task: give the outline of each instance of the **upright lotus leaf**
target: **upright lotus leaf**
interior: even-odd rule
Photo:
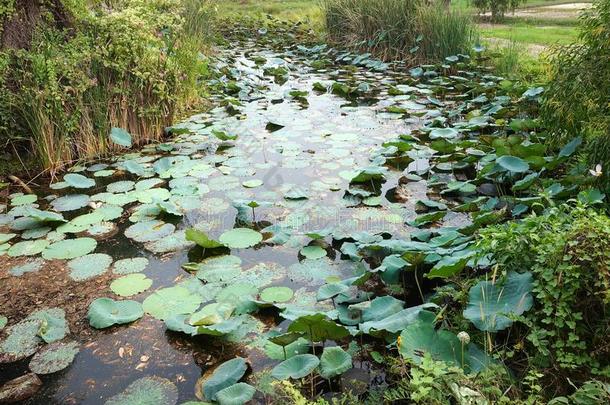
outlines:
[[[322,301],[333,298],[349,290],[349,286],[342,283],[329,283],[331,284],[326,284],[320,287],[317,293],[317,301]]]
[[[240,314],[249,313],[255,311],[257,308],[254,302],[254,297],[257,295],[258,291],[257,287],[250,282],[237,282],[231,284],[224,288],[217,294],[216,299],[219,302],[224,302],[233,305],[236,309],[236,314]]]
[[[465,318],[470,320],[480,331],[496,332],[507,328],[512,325],[511,316],[518,316],[531,308],[533,304],[532,289],[532,274],[528,272],[522,274],[511,272],[507,276],[505,281],[481,281],[469,290],[469,303],[463,314]]]
[[[234,228],[222,234],[219,239],[220,243],[221,243],[230,248],[248,248],[256,245],[262,241],[263,237],[260,233],[251,229],[247,228]]]
[[[90,304],[87,317],[91,326],[97,329],[103,329],[115,325],[129,323],[141,318],[144,314],[142,306],[139,302],[129,300],[115,301],[109,298],[98,298]]]
[[[498,158],[496,162],[499,166],[508,171],[515,173],[523,173],[529,170],[529,164],[524,160],[518,157],[505,155]]]
[[[27,319],[7,328],[4,334],[6,338],[0,342],[0,364],[7,363],[11,363],[28,357],[35,353],[43,342],[38,333],[41,322],[40,320],[29,320]]]
[[[75,239],[67,239],[53,243],[47,247],[42,253],[42,257],[48,260],[57,259],[72,259],[86,255],[92,252],[96,248],[97,244],[96,240],[91,238],[77,238]]]
[[[178,315],[171,318],[166,319],[165,322],[167,329],[172,331],[185,333],[185,334],[193,336],[197,334],[197,327],[190,325],[188,322],[190,315],[186,314]]]
[[[305,315],[298,318],[293,321],[288,328],[288,332],[303,332],[309,337],[312,342],[321,342],[328,339],[337,340],[344,338],[350,335],[349,330],[342,326],[337,324],[331,320],[324,314],[319,313],[309,315]]]
[[[123,297],[129,297],[141,293],[145,291],[152,286],[152,280],[148,278],[143,274],[139,273],[135,273],[133,274],[129,274],[113,281],[110,285],[110,289],[116,294]]]
[[[289,345],[296,341],[305,335],[303,332],[289,332],[270,337],[268,340],[273,343],[280,346],[284,347]]]
[[[238,330],[244,323],[243,318],[239,317],[234,317],[218,323],[212,325],[198,326],[196,332],[197,335],[201,335],[222,336],[230,334]]]
[[[401,333],[399,343],[399,351],[402,356],[411,360],[416,364],[420,364],[423,357],[428,353],[435,361],[443,361],[448,364],[458,366],[467,366],[467,364],[462,364],[462,344],[455,334],[446,330],[436,330],[434,323],[435,315],[427,311],[423,311],[419,316],[417,321],[407,326]],[[464,361],[469,360],[465,356]]]
[[[46,343],[52,343],[63,339],[67,335],[69,334],[69,328],[65,316],[65,311],[60,308],[49,308],[36,311],[28,316],[27,320],[32,320],[39,321],[40,323],[38,334]]]
[[[237,357],[222,364],[216,368],[209,378],[203,380],[202,385],[202,391],[206,399],[211,401],[215,401],[218,392],[237,383],[244,375],[247,369],[247,364],[244,358]]]
[[[454,256],[448,256],[443,258],[435,264],[431,270],[427,274],[427,278],[446,278],[451,277],[457,274],[462,271],[470,259],[470,256],[466,257]]]
[[[391,296],[383,296],[373,299],[368,307],[362,310],[362,320],[365,322],[383,320],[403,310],[404,302]]]
[[[326,347],[323,352],[320,359],[320,375],[324,378],[329,379],[342,374],[352,368],[352,358],[350,354],[346,352],[340,347]]]
[[[118,145],[123,146],[127,148],[132,148],[132,138],[130,134],[125,130],[121,128],[113,127],[109,135],[112,142]]]
[[[203,300],[201,296],[192,293],[185,287],[175,286],[158,290],[146,298],[143,303],[144,311],[156,318],[162,320],[168,319],[176,315],[193,313],[199,306]]]
[[[72,211],[85,207],[89,204],[90,200],[89,196],[84,194],[73,194],[60,197],[52,201],[50,205],[54,210],[59,212]]]
[[[47,346],[37,353],[32,359],[29,364],[30,370],[35,373],[41,375],[54,373],[62,370],[68,367],[74,360],[79,351],[79,344],[75,342],[63,343],[57,342]]]
[[[207,234],[202,231],[194,229],[195,228],[191,228],[186,230],[185,234],[186,236],[186,240],[194,242],[198,245],[206,249],[211,249],[225,246],[223,244],[208,237]]]
[[[248,384],[244,383],[238,383],[223,389],[217,392],[216,397],[217,402],[221,405],[242,405],[246,403],[251,400],[256,392],[256,389]]]
[[[316,369],[320,363],[319,359],[315,356],[311,354],[300,354],[292,357],[284,361],[273,368],[271,375],[278,380],[299,379],[308,375]]]
[[[379,332],[384,332],[392,334],[398,333],[409,325],[417,321],[419,314],[424,310],[430,308],[437,308],[438,306],[432,303],[428,303],[404,309],[385,318],[378,320],[364,322],[359,325],[360,330],[365,333],[375,335],[383,335]]]
[[[94,180],[82,175],[74,173],[64,175],[64,179],[65,183],[74,188],[83,189],[91,188],[95,186],[95,180]]]
[[[167,379],[155,376],[147,376],[139,379],[130,384],[124,391],[108,399],[104,405],[176,405],[179,397],[178,390],[174,383]]]
[[[402,272],[405,268],[409,266],[409,262],[405,261],[400,255],[389,255],[384,258],[381,264],[375,271],[380,271],[382,280],[387,284],[398,284],[400,281]]]
[[[200,310],[192,314],[190,318],[189,323],[194,326],[211,325],[222,322],[230,318],[236,308],[232,305],[227,303],[217,303],[219,302],[206,305]]]
[[[84,281],[98,276],[106,272],[112,263],[112,257],[106,254],[100,253],[94,253],[72,259],[68,262],[68,266],[70,269],[70,278],[76,281]]]
[[[272,303],[278,303],[290,301],[295,293],[291,289],[287,287],[278,286],[276,287],[270,287],[262,290],[259,297],[261,301]]]

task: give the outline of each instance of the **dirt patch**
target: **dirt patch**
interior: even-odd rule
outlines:
[[[58,307],[65,310],[71,334],[85,341],[99,332],[90,327],[86,318],[89,304],[92,300],[101,296],[108,296],[108,286],[113,277],[112,273],[108,272],[96,278],[82,282],[73,281],[68,275],[68,270],[65,262],[60,260],[47,261],[42,269],[36,272],[26,273],[18,277],[10,275],[9,271],[13,266],[25,263],[28,259],[2,256],[0,262],[0,313],[9,319],[9,324],[15,323],[23,319],[36,310],[51,307]]]

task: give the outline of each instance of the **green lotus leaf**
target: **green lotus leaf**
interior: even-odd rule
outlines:
[[[167,379],[155,376],[147,376],[139,379],[130,384],[124,391],[108,399],[104,405],[176,405],[179,397],[178,390],[174,383]]]
[[[305,247],[304,247],[300,250],[300,254],[306,258],[312,260],[319,259],[326,256],[327,255],[327,251],[321,247],[319,246],[307,246]]]
[[[106,188],[107,192],[116,194],[117,193],[125,193],[133,189],[135,185],[135,182],[128,180],[122,180],[124,181],[119,181],[109,184]]]
[[[192,228],[189,229],[187,229],[185,234],[188,241],[191,241],[202,247],[207,249],[211,249],[225,246],[219,242],[209,238],[205,232]]]
[[[169,318],[164,321],[168,330],[185,333],[185,334],[193,336],[197,334],[197,327],[191,325],[187,322],[191,316],[187,314],[183,314],[181,315],[177,315],[173,317]]]
[[[76,281],[84,281],[98,276],[106,272],[112,263],[112,257],[106,254],[100,253],[94,253],[72,259],[67,263],[70,270],[70,278]]]
[[[32,320],[39,321],[40,323],[38,334],[46,343],[52,343],[63,339],[67,335],[69,334],[69,328],[65,316],[65,311],[60,308],[49,308],[36,311],[29,315],[27,320]]]
[[[306,335],[302,332],[289,332],[270,337],[267,339],[272,343],[281,346],[287,346],[291,344]]]
[[[139,294],[145,291],[152,286],[152,280],[148,278],[143,274],[139,273],[135,273],[133,274],[129,274],[113,281],[110,285],[110,289],[116,294],[123,297],[127,297]]]
[[[8,318],[5,316],[0,315],[0,332],[6,326],[8,322]]]
[[[320,287],[317,293],[317,301],[322,301],[333,298],[349,290],[349,286],[342,283],[329,283],[331,284],[326,284]]]
[[[257,308],[253,301],[258,292],[258,290],[256,286],[249,282],[240,282],[236,283],[233,283],[226,287],[217,294],[216,299],[219,302],[223,302],[228,303],[234,306],[236,314],[242,314],[255,311]]]
[[[237,383],[244,375],[247,369],[247,365],[245,359],[238,357],[225,362],[217,367],[211,375],[202,382],[202,391],[206,399],[213,401],[215,401],[218,392]]]
[[[219,323],[211,325],[198,326],[195,334],[200,335],[223,336],[235,332],[243,323],[243,319],[239,317],[228,319]]]
[[[245,187],[248,188],[254,188],[259,187],[263,185],[263,181],[258,179],[255,179],[251,180],[245,181],[241,184]]]
[[[93,251],[96,248],[97,244],[96,240],[91,238],[77,238],[75,239],[68,239],[53,243],[44,249],[42,253],[42,257],[48,260],[57,259],[72,259],[86,255]]]
[[[145,312],[160,320],[172,318],[176,315],[193,313],[199,306],[203,300],[201,296],[192,293],[184,287],[175,286],[158,290],[146,298],[143,303],[143,308]]]
[[[89,196],[84,194],[73,194],[57,198],[50,203],[51,207],[56,211],[62,212],[69,211],[73,211],[85,207],[89,204],[90,200]]]
[[[149,259],[142,257],[137,258],[130,258],[118,260],[114,263],[113,268],[113,273],[122,275],[135,273],[143,271],[147,267],[149,263]]]
[[[256,389],[248,384],[244,383],[238,383],[223,389],[217,392],[216,397],[217,402],[221,405],[242,405],[246,403],[251,400],[256,392]]]
[[[115,325],[130,323],[141,318],[144,314],[142,306],[139,302],[128,300],[116,301],[109,298],[98,298],[90,304],[87,317],[91,326],[97,329],[103,329]]]
[[[259,298],[263,301],[273,303],[278,303],[290,301],[295,293],[290,288],[286,287],[279,286],[277,287],[269,287],[261,291]]]
[[[75,342],[63,343],[57,342],[47,346],[36,354],[34,356],[30,362],[29,367],[31,371],[39,375],[50,374],[60,371],[68,367],[74,360],[79,351],[79,344]]]
[[[293,321],[288,328],[288,332],[303,332],[309,337],[312,342],[321,342],[327,340],[327,339],[336,340],[344,338],[350,335],[349,331],[344,327],[335,323],[324,314],[320,313],[301,316]]]
[[[12,198],[11,201],[11,205],[13,206],[28,205],[33,203],[37,201],[38,197],[36,195],[32,194],[28,194],[24,195],[18,195]]]
[[[404,302],[391,296],[383,296],[381,297],[377,297],[370,302],[370,305],[362,310],[362,318],[363,322],[378,321],[389,318],[391,316],[403,310]]]
[[[473,286],[469,292],[469,300],[467,308],[463,312],[464,317],[472,322],[479,330],[493,332],[504,330],[513,324],[511,317],[520,315],[531,308],[533,304],[532,289],[532,274],[528,272],[521,274],[512,272],[507,275],[506,280],[482,281]]]
[[[22,241],[18,242],[11,246],[8,250],[8,255],[13,257],[22,256],[29,256],[36,255],[44,251],[48,248],[49,242],[46,240],[36,240],[32,241]]]
[[[525,172],[529,170],[529,164],[522,159],[514,156],[505,155],[500,157],[495,162],[504,169],[514,173],[521,173]]]
[[[41,321],[33,319],[29,320],[27,319],[7,328],[4,332],[6,338],[0,342],[0,364],[7,363],[11,363],[28,357],[35,353],[43,341],[38,335],[40,327]]]
[[[451,277],[457,274],[462,271],[470,259],[471,257],[449,256],[443,258],[435,264],[431,270],[427,274],[427,278],[446,278]]]
[[[360,330],[365,333],[374,335],[380,335],[379,331],[383,331],[391,334],[395,334],[406,328],[410,324],[417,321],[420,312],[428,308],[437,308],[437,305],[432,303],[428,303],[404,309],[385,318],[372,321],[364,322],[359,325]]]
[[[125,236],[138,242],[147,242],[156,241],[173,233],[175,229],[175,225],[158,220],[151,220],[135,223],[137,224],[132,225],[125,230]]]
[[[229,319],[235,310],[235,306],[227,303],[218,302],[206,305],[200,310],[192,314],[190,318],[189,323],[194,326],[200,326],[211,325],[219,323]]]
[[[219,241],[226,246],[230,248],[248,248],[256,245],[262,241],[263,237],[260,233],[251,229],[247,228],[234,228],[224,233],[220,236]]]
[[[352,358],[350,354],[346,352],[340,347],[325,347],[320,359],[320,375],[324,378],[328,379],[342,374],[352,368]]]
[[[460,134],[459,133],[456,129],[452,128],[436,128],[431,131],[430,132],[430,139],[452,139],[456,138]]]
[[[299,379],[308,375],[316,369],[320,363],[320,360],[315,356],[311,354],[300,354],[292,357],[282,362],[273,368],[271,375],[278,380]]]
[[[132,138],[130,134],[125,130],[121,128],[113,127],[109,135],[111,141],[116,144],[128,148],[132,148]]]
[[[64,176],[64,182],[73,188],[84,189],[90,188],[95,186],[95,182],[94,180],[79,174],[71,173]]]
[[[196,271],[196,277],[209,283],[227,282],[238,277],[242,271],[241,266],[242,260],[236,256],[226,255],[204,259],[201,263],[183,265],[188,271]]]

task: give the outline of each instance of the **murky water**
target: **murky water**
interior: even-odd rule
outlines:
[[[162,188],[172,181],[199,187],[197,194],[179,196],[173,201],[185,211],[182,218],[164,218],[176,225],[176,233],[192,227],[203,230],[214,239],[237,224],[261,230],[273,224],[289,232],[283,245],[262,244],[251,249],[234,249],[229,253],[240,258],[243,275],[227,284],[251,277],[261,280],[257,288],[280,285],[290,287],[296,294],[291,302],[307,308],[333,309],[330,302],[317,303],[315,296],[318,287],[332,276],[347,277],[355,274],[358,267],[331,244],[316,242],[326,250],[326,257],[311,260],[299,254],[300,248],[314,242],[305,233],[339,227],[349,234],[364,231],[374,234],[385,232],[396,237],[407,236],[410,230],[405,222],[416,217],[414,202],[427,196],[424,182],[411,182],[395,190],[405,171],[415,172],[427,168],[426,156],[404,164],[396,163],[385,176],[386,181],[365,183],[360,189],[381,197],[355,202],[345,192],[355,169],[368,166],[380,145],[420,125],[418,117],[406,120],[399,114],[387,113],[387,107],[402,101],[430,105],[425,92],[408,97],[387,95],[389,85],[400,83],[402,74],[380,73],[361,68],[352,73],[336,67],[324,71],[315,71],[305,65],[306,60],[294,55],[286,58],[250,43],[226,52],[226,59],[241,88],[239,112],[221,106],[225,96],[216,94],[212,111],[192,117],[177,127],[190,130],[178,136],[171,152],[164,154],[151,148],[122,157],[116,165],[127,159],[150,162],[163,156],[189,157],[189,170],[163,180]],[[254,374],[276,363],[264,354],[265,333],[277,325],[284,330],[286,326],[274,312],[264,310],[247,316],[247,325],[225,340],[202,336],[192,338],[166,330],[164,323],[148,315],[131,325],[114,327],[88,341],[82,341],[81,351],[68,369],[42,378],[45,386],[27,403],[46,404],[98,404],[121,391],[136,379],[149,375],[167,378],[178,386],[180,401],[194,400],[197,379],[206,371],[238,354],[250,361]],[[150,261],[143,273],[153,281],[152,289],[130,298],[141,302],[155,290],[177,284],[191,286],[199,281],[180,266],[211,254],[182,240],[182,247],[159,254],[151,252],[146,246],[123,236],[123,232],[133,223],[127,218],[142,204],[130,203],[123,207],[130,213],[121,217],[116,235],[98,242],[97,252],[110,254],[114,260],[144,256]],[[328,92],[312,91],[315,82],[348,81],[372,83],[376,89],[365,98],[347,99]],[[0,384],[27,371],[27,360],[16,363],[0,365]],[[263,72],[265,67],[285,66],[290,72],[288,80],[280,85]],[[123,174],[97,179],[96,188],[85,192],[91,194],[103,191],[105,185],[124,179],[138,180],[137,175]],[[234,201],[259,202],[252,219],[250,209],[243,209],[238,217]],[[214,130],[239,137],[235,141],[221,142],[212,135]],[[465,217],[451,213],[445,219],[447,224],[462,222]],[[243,187],[243,182],[260,179],[262,185],[252,188]],[[67,219],[89,211],[85,208],[65,214]],[[107,286],[99,291],[99,296],[114,296]],[[294,91],[308,92],[293,98]],[[274,233],[262,231],[268,240]],[[51,191],[60,195],[68,194],[63,190]],[[304,198],[285,198],[294,194]],[[257,65],[254,59],[265,60]]]

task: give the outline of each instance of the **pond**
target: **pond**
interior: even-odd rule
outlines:
[[[229,44],[215,63],[220,77],[213,82],[212,108],[172,127],[173,140],[128,152],[113,159],[76,166],[54,185],[34,189],[35,195],[12,194],[0,221],[3,225],[0,314],[7,317],[0,354],[0,384],[37,369],[42,385],[26,403],[88,404],[123,403],[117,395],[142,377],[160,389],[160,404],[203,400],[200,377],[210,375],[221,363],[241,356],[249,365],[244,381],[258,387],[254,398],[263,402],[262,387],[272,379],[268,371],[286,357],[313,351],[305,334],[287,346],[288,352],[268,339],[285,332],[300,316],[324,313],[357,339],[324,339],[327,347],[340,343],[354,360],[341,382],[357,390],[383,383],[383,367],[359,352],[362,346],[382,351],[399,329],[381,326],[364,328],[347,307],[384,298],[392,313],[370,315],[369,322],[382,322],[407,307],[419,308],[423,297],[438,280],[434,276],[397,279],[399,253],[424,250],[427,261],[443,278],[471,263],[472,227],[492,222],[508,211],[489,202],[499,192],[496,185],[471,182],[489,158],[491,142],[478,137],[506,129],[508,121],[500,122],[493,116],[521,117],[525,113],[506,95],[495,95],[503,80],[482,71],[462,70],[471,63],[465,55],[448,58],[446,65],[397,70],[367,55],[332,53],[329,47],[292,47],[281,52],[251,39]],[[69,349],[57,361],[37,366],[30,363],[33,353],[39,364],[49,341],[77,342],[78,354]],[[520,160],[505,162],[499,174],[513,178],[524,171]],[[469,207],[487,203],[492,214],[473,222]],[[533,201],[516,202],[517,215],[527,211]],[[316,392],[335,390],[318,378]],[[122,300],[136,300],[132,307],[120,307]],[[382,280],[371,280],[375,273],[383,274]]]

